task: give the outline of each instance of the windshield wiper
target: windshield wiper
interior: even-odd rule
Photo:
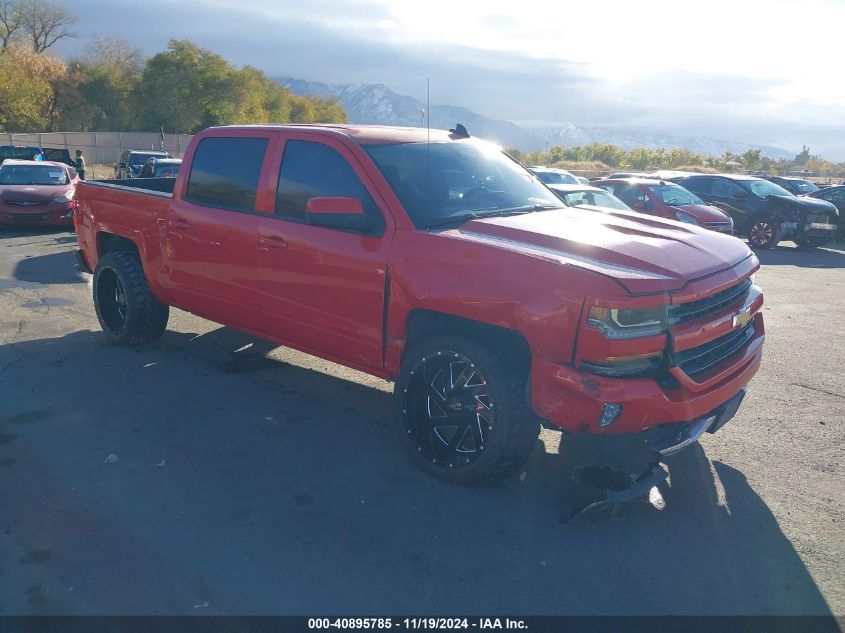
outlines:
[[[505,217],[532,213],[538,211],[565,208],[560,205],[534,205],[532,206],[518,207],[498,210],[488,213],[478,213],[478,211],[457,215],[426,225],[426,230],[452,225],[460,225],[472,220],[496,217]]]

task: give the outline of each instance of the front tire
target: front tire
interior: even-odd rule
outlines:
[[[778,225],[771,216],[758,216],[750,221],[748,229],[748,241],[752,248],[759,249],[770,249],[775,247],[780,240],[780,234]]]
[[[454,483],[469,484],[492,482],[513,474],[525,463],[536,443],[539,433],[539,423],[525,398],[525,377],[521,378],[498,356],[474,341],[456,336],[442,336],[422,342],[409,351],[401,366],[394,393],[394,414],[401,442],[416,463],[428,473]]]
[[[138,255],[130,251],[115,251],[104,254],[100,259],[94,272],[93,296],[96,313],[101,327],[112,342],[122,345],[130,345],[148,342],[160,336],[166,328],[169,315],[169,307],[159,302],[151,293]]]

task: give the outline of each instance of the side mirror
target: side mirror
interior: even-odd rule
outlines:
[[[126,167],[126,163],[122,161],[118,163],[118,167],[121,169],[125,169]]]
[[[383,219],[379,216],[365,214],[360,200],[349,197],[316,197],[308,200],[306,204],[306,214],[311,225],[329,228],[372,236],[382,235],[384,225]]]

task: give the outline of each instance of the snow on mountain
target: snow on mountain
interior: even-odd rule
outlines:
[[[793,157],[795,153],[781,148],[709,138],[618,128],[577,126],[569,123],[553,128],[531,129],[519,126],[509,121],[488,118],[464,107],[447,105],[433,105],[431,109],[431,127],[447,129],[460,122],[475,136],[496,142],[505,147],[533,151],[556,145],[571,147],[593,143],[607,143],[629,150],[639,147],[672,149],[679,148],[707,155],[721,156],[727,151],[740,154],[750,149],[760,149],[763,155],[776,159]],[[397,94],[382,84],[334,85],[286,77],[275,80],[298,95],[312,94],[326,98],[336,98],[345,109],[350,123],[419,126],[424,122],[420,112],[426,108],[425,103],[413,97]]]

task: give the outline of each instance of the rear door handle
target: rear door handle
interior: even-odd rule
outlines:
[[[276,235],[267,235],[261,237],[262,243],[269,249],[282,249],[287,248],[288,244],[285,239],[280,236]]]
[[[168,221],[168,225],[171,229],[178,230],[188,230],[192,227],[190,223],[183,219],[176,219]]]

